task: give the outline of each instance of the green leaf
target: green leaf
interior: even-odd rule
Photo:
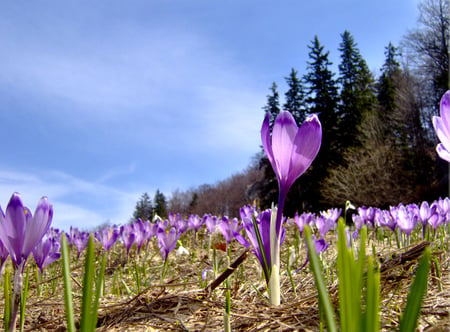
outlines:
[[[378,332],[380,323],[379,314],[380,292],[380,275],[378,269],[374,264],[374,260],[372,256],[369,256],[368,259],[367,277],[366,298],[366,310],[364,318],[364,325],[361,331],[372,332]]]
[[[253,214],[252,219],[253,225],[258,244],[259,249],[263,260],[263,265],[264,263],[263,270],[269,275],[266,275],[266,280],[270,280],[270,267],[269,269],[267,258],[266,258],[264,246],[262,240],[257,221],[256,222],[256,218]]]
[[[106,265],[107,257],[107,253],[106,251],[103,253],[101,266],[97,280],[96,287],[96,292],[93,304],[92,313],[93,317],[92,318],[92,331],[95,331],[97,323],[98,314],[98,310],[100,298],[103,292],[104,278]]]
[[[4,319],[3,317],[4,323],[5,331],[8,331],[8,328],[10,324],[11,314],[11,288],[10,269],[6,267],[4,274]]]
[[[321,265],[312,240],[311,232],[309,226],[306,226],[304,230],[308,247],[310,263],[311,268],[314,275],[316,286],[318,290],[319,294],[319,299],[324,309],[325,319],[327,323],[327,331],[332,332],[337,332],[337,327],[334,315],[334,310],[330,300],[328,292],[323,275]]]
[[[64,296],[66,312],[66,316],[67,328],[68,332],[75,332],[74,314],[73,307],[72,296],[70,264],[67,242],[65,234],[62,234],[61,242],[62,264],[63,269],[64,289]]]
[[[29,286],[29,267],[28,265],[26,272],[24,283],[23,282],[22,295],[20,301],[20,319],[19,321],[20,331],[23,331],[25,319],[25,310],[26,302],[28,294]]]
[[[81,313],[80,330],[84,332],[92,331],[92,325],[93,315],[97,313],[92,313],[93,306],[92,302],[93,298],[93,284],[95,268],[95,249],[93,235],[91,234],[90,236],[86,254],[85,267],[83,282],[83,291],[82,298]]]
[[[415,331],[420,313],[421,305],[427,289],[428,276],[430,267],[431,256],[431,252],[428,246],[424,251],[424,253],[416,272],[416,276],[411,287],[410,291],[408,295],[407,302],[402,318],[400,322],[400,332],[404,332]]]

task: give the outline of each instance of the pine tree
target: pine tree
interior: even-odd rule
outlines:
[[[293,67],[289,76],[285,78],[288,85],[289,89],[285,94],[286,103],[283,106],[284,110],[289,111],[293,115],[296,122],[299,126],[303,123],[306,118],[306,114],[305,103],[304,99],[305,97],[303,86],[301,80],[297,77],[297,72]]]
[[[154,197],[154,207],[153,212],[162,218],[166,218],[167,216],[167,203],[164,194],[157,189],[157,190]]]
[[[398,55],[397,48],[391,43],[385,48],[385,61],[381,69],[381,74],[378,80],[377,87],[377,98],[379,106],[378,109],[378,115],[385,128],[385,135],[395,135],[396,130],[391,120],[396,107],[395,101],[397,84],[399,75],[401,75],[400,65],[397,59]]]
[[[265,113],[270,113],[270,128],[273,128],[273,125],[277,115],[280,113],[279,96],[277,89],[278,88],[276,82],[273,82],[271,87],[270,88],[271,94],[267,95],[267,105],[262,108],[267,112]]]
[[[141,199],[137,202],[133,216],[134,220],[138,219],[139,218],[142,220],[152,220],[153,216],[153,208],[151,200],[147,193],[144,193],[141,197]]]
[[[300,179],[299,186],[302,193],[302,199],[304,207],[311,209],[319,209],[321,200],[318,183],[322,182],[326,175],[330,166],[339,162],[337,126],[338,121],[337,114],[337,103],[338,99],[336,82],[333,77],[334,75],[330,69],[331,63],[328,58],[329,52],[324,52],[324,46],[320,44],[318,37],[316,35],[308,47],[310,49],[309,56],[310,60],[307,67],[308,71],[304,76],[304,80],[307,91],[307,97],[306,99],[310,113],[314,113],[318,115],[322,125],[322,144],[318,155],[312,165],[311,169]]]
[[[358,130],[362,120],[364,112],[371,112],[376,99],[374,93],[373,78],[364,59],[362,57],[353,36],[347,30],[341,35],[342,39],[339,50],[341,53],[341,62],[339,66],[340,75],[338,81],[340,84],[340,103],[339,108],[340,126],[339,131],[342,135],[341,141],[342,147],[342,151],[349,147],[355,146],[359,145],[358,138],[359,135]]]
[[[304,80],[307,86],[308,96],[307,100],[310,113],[317,113],[322,124],[323,136],[320,154],[323,152],[331,158],[335,158],[336,144],[337,138],[338,122],[337,109],[338,95],[336,82],[333,77],[334,75],[329,68],[333,64],[328,60],[329,52],[324,52],[324,47],[320,43],[316,35],[314,39],[309,46],[310,52],[309,51],[308,73],[304,76]],[[329,154],[333,151],[333,156]]]

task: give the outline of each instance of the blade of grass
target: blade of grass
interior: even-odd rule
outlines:
[[[351,291],[354,278],[351,271],[355,271],[355,264],[354,259],[351,259],[350,255],[353,255],[353,251],[348,249],[347,246],[345,230],[345,223],[342,217],[338,222],[338,241],[337,245],[338,249],[337,266],[337,271],[339,282],[339,294],[340,316],[341,330],[344,331],[351,332],[355,329],[352,328],[352,319],[351,314],[352,310],[351,306],[353,301],[352,296],[352,291]]]
[[[270,277],[270,272],[271,272],[270,268],[268,264],[267,258],[265,254],[265,249],[263,244],[261,235],[260,233],[258,224],[255,216],[252,216],[253,225],[255,233],[262,259],[263,259],[263,267],[267,281]]]
[[[430,249],[428,246],[424,251],[424,253],[417,268],[416,275],[408,295],[406,306],[400,323],[400,332],[415,331],[420,313],[421,305],[427,289],[428,276],[430,267],[431,255]]]
[[[10,324],[11,306],[11,288],[10,269],[6,267],[4,274],[4,312],[3,319],[4,323],[5,331],[8,331],[8,328]]]
[[[92,331],[95,331],[97,323],[98,315],[98,310],[100,298],[103,293],[104,278],[106,265],[107,257],[107,253],[106,251],[103,253],[101,266],[97,280],[96,287],[96,292],[93,304],[91,321],[92,319]]]
[[[62,262],[63,268],[64,290],[64,297],[66,312],[67,332],[75,332],[74,313],[73,309],[72,294],[70,270],[70,262],[69,258],[67,242],[65,234],[62,234],[61,242]]]
[[[29,265],[27,268],[25,277],[22,290],[22,295],[20,305],[20,316],[19,321],[20,331],[23,331],[25,319],[25,312],[26,300],[28,295],[29,285]]]
[[[309,254],[310,260],[310,265],[314,275],[316,286],[318,290],[320,302],[323,307],[326,321],[327,325],[327,330],[330,332],[336,332],[337,328],[334,315],[334,310],[329,297],[328,291],[326,286],[318,256],[315,250],[315,247],[312,240],[311,232],[309,226],[306,226],[304,230],[308,247]]]
[[[85,268],[83,282],[83,289],[81,311],[80,330],[88,332],[88,331],[92,331],[91,326],[93,318],[92,306],[93,288],[93,283],[95,268],[95,256],[95,249],[93,236],[91,233],[88,243],[85,264]]]
[[[374,260],[372,256],[369,256],[368,259],[367,277],[366,296],[366,310],[364,318],[364,324],[361,330],[368,332],[378,332],[380,323],[379,314],[380,292],[380,277],[378,269],[374,264]]]

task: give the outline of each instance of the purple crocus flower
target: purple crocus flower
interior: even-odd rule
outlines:
[[[299,128],[296,123],[294,118],[290,112],[282,111],[277,116],[274,123],[272,133],[270,133],[270,113],[267,113],[261,129],[261,136],[263,147],[275,173],[278,181],[279,191],[279,195],[275,225],[271,227],[272,231],[271,252],[271,280],[269,290],[270,303],[276,305],[280,305],[280,283],[279,279],[280,257],[280,240],[283,224],[283,210],[288,192],[293,183],[309,168],[319,151],[322,138],[322,130],[320,121],[316,115],[310,115]]]
[[[181,234],[185,233],[189,228],[188,222],[187,220],[183,218],[179,218],[174,225],[175,228],[177,228],[178,232]]]
[[[432,215],[436,213],[437,206],[433,204],[432,204],[430,208],[429,202],[425,201],[421,203],[419,210],[419,218],[422,224],[423,239],[424,237],[425,239],[426,225],[428,224],[428,220],[432,217]]]
[[[440,158],[450,162],[450,90],[445,93],[441,99],[440,106],[440,116],[433,116],[432,120],[435,131],[441,143],[437,144],[436,150]]]
[[[175,225],[171,225],[169,221],[168,220],[164,220],[160,219],[156,222],[156,224],[158,228],[157,232],[158,230],[159,232],[159,229],[165,230],[166,229],[169,227],[175,227]],[[139,219],[138,220],[139,222]]]
[[[330,210],[320,212],[320,216],[316,218],[315,223],[319,231],[322,238],[326,236],[324,235],[330,230],[336,226],[337,219],[338,219],[342,211],[341,209],[328,209]]]
[[[246,248],[252,248],[252,251],[259,261],[263,270],[267,283],[270,277],[270,268],[271,264],[270,249],[270,232],[271,210],[264,211],[256,216],[256,221],[258,225],[258,229],[260,234],[266,260],[267,266],[265,266],[263,256],[257,238],[253,222],[254,214],[247,211],[242,208],[241,207],[240,212],[245,231],[250,241],[249,243],[242,235],[237,232],[234,232],[235,239]]]
[[[360,216],[362,220],[363,225],[364,224],[366,224],[369,222],[373,225],[371,226],[376,226],[375,223],[374,218],[375,220],[375,215],[376,209],[372,207],[370,207],[362,206],[357,209],[359,217]]]
[[[438,214],[439,213],[434,213],[428,220],[428,224],[430,224],[434,231],[435,230],[436,230],[439,225],[443,223],[443,219],[442,215]]]
[[[271,136],[270,129],[270,115],[268,112],[261,128],[261,136],[263,147],[275,173],[278,181],[279,189],[279,195],[278,208],[275,231],[279,238],[282,226],[282,215],[287,193],[294,182],[309,168],[319,151],[322,138],[322,131],[321,124],[318,118],[315,114],[309,116],[299,129],[294,118],[290,112],[282,111],[276,117]]]
[[[14,265],[15,272],[12,299],[11,300],[11,313],[9,325],[9,331],[15,331],[18,311],[22,298],[22,276],[26,262],[33,249],[37,246],[49,228],[53,217],[53,207],[48,201],[47,197],[42,197],[39,201],[33,216],[30,210],[23,205],[20,195],[14,192],[6,208],[6,213],[5,215],[0,207],[0,240],[7,249]]]
[[[216,216],[212,216],[208,214],[205,214],[203,217],[204,224],[205,224],[207,229],[210,234],[213,234],[216,228],[217,222],[217,218]]]
[[[144,244],[148,239],[148,234],[149,230],[142,221],[142,220],[138,218],[136,222],[132,224],[134,230],[135,236],[135,242],[137,246],[137,252],[139,253],[142,248]],[[158,225],[159,221],[157,221]]]
[[[232,242],[235,233],[240,231],[241,230],[243,225],[239,223],[238,219],[233,217],[230,221],[228,217],[224,216],[218,224],[217,226],[226,240],[227,244],[229,244]]]
[[[158,240],[159,247],[164,260],[166,261],[168,257],[168,255],[176,246],[178,238],[179,240],[180,234],[175,227],[170,227],[170,229],[161,230],[163,229],[158,230],[157,236]]]
[[[89,233],[85,232],[81,232],[76,228],[72,228],[71,226],[70,231],[70,235],[66,238],[70,239],[70,242],[77,248],[78,254],[78,258],[80,257],[81,253],[87,246],[89,242]]]
[[[129,252],[131,248],[135,242],[136,237],[136,233],[134,227],[130,224],[125,224],[127,225],[122,225],[120,229],[120,235],[124,244],[127,253],[127,257],[129,256]]]
[[[6,208],[6,214],[0,209],[0,239],[7,249],[16,268],[21,267],[22,271],[26,261],[32,251],[38,244],[49,228],[53,217],[53,207],[48,201],[47,197],[42,197],[39,201],[33,216],[28,208],[23,205],[20,195],[14,192]]]
[[[323,238],[317,239],[319,240],[316,239],[314,234],[313,233],[312,237],[315,249],[317,254],[319,255],[323,252],[329,247],[329,243],[327,243]],[[310,247],[306,246],[307,252],[306,259],[302,266],[293,272],[296,273],[297,273],[304,268],[309,261],[309,248]]]
[[[204,221],[203,219],[202,219],[197,215],[189,215],[188,218],[188,224],[190,228],[195,230],[196,233],[203,225]]]
[[[60,250],[60,242],[57,237],[47,236],[41,240],[38,244],[32,251],[34,259],[41,273],[43,272],[43,269],[55,261],[59,259],[61,255]]]
[[[295,224],[298,226],[300,234],[301,235],[303,234],[304,226],[310,224],[314,217],[314,214],[305,212],[299,216],[298,213],[295,214],[294,219]]]
[[[385,226],[389,228],[393,231],[394,233],[397,226],[397,222],[395,218],[392,216],[390,211],[377,209],[376,213],[375,214],[375,219],[381,226]]]
[[[411,210],[410,210],[406,207],[404,205],[400,204],[397,209],[396,217],[397,225],[401,231],[402,231],[407,235],[408,239],[412,231],[416,225],[418,220],[416,215],[413,214]]]
[[[431,205],[436,205],[438,212],[445,220],[448,220],[448,215],[450,212],[450,200],[447,196],[445,199],[440,198]]]
[[[99,231],[95,233],[95,236],[99,241],[102,245],[105,251],[109,251],[110,248],[114,245],[117,240],[119,236],[119,231],[118,227],[115,225],[111,227],[105,227]]]
[[[177,221],[182,219],[182,217],[179,213],[175,214],[174,212],[170,212],[168,215],[168,219],[171,226],[175,226],[176,228]]]

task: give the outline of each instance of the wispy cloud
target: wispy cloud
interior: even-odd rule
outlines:
[[[52,226],[68,230],[70,226],[74,226],[85,229],[90,229],[105,222],[120,224],[127,222],[132,215],[135,204],[142,193],[121,191],[111,187],[95,182],[90,182],[59,171],[34,172],[30,171],[25,172],[5,170],[0,171],[0,205],[5,209],[12,192],[20,192],[24,203],[33,211],[40,197],[47,196],[54,207],[54,217]]]

